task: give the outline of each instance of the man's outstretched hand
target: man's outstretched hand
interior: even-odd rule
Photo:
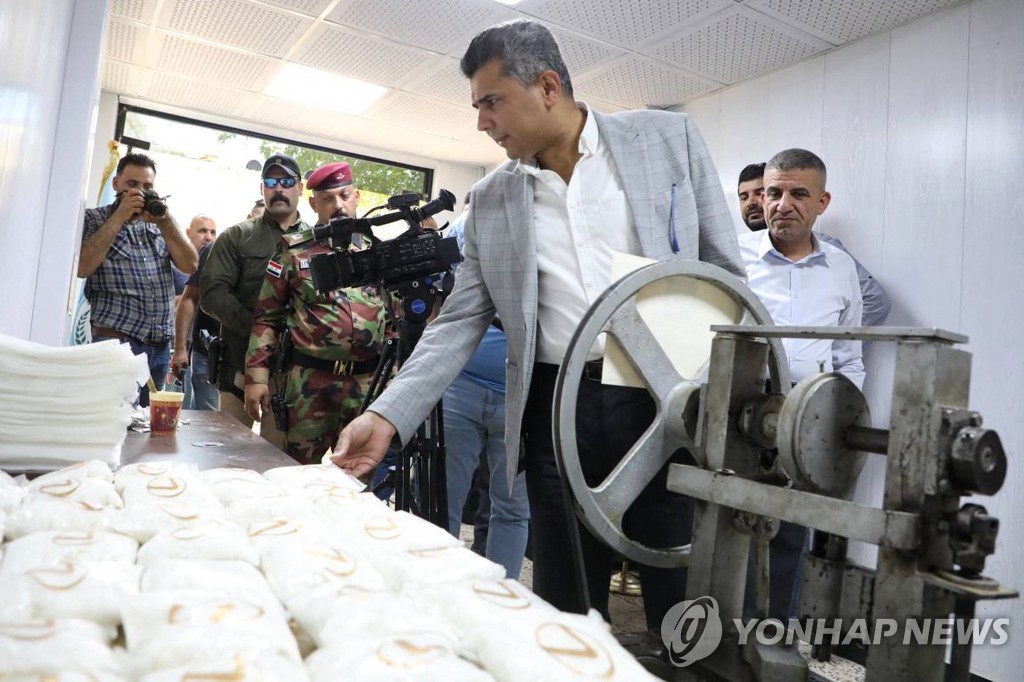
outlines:
[[[388,421],[374,412],[366,412],[349,423],[340,434],[331,459],[333,463],[357,478],[372,472],[383,459],[396,432],[395,427]]]

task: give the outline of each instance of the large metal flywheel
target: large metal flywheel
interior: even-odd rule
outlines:
[[[654,567],[676,567],[688,564],[689,546],[662,549],[650,547],[628,538],[622,529],[622,517],[652,479],[678,449],[687,447],[700,464],[704,465],[700,444],[701,386],[706,381],[708,356],[691,363],[690,377],[681,375],[638,310],[637,297],[648,285],[672,278],[671,286],[681,283],[682,292],[697,290],[721,292],[736,307],[734,324],[770,325],[773,321],[761,302],[740,279],[718,267],[698,261],[663,261],[643,267],[617,280],[587,311],[572,340],[557,377],[553,418],[554,444],[561,475],[567,480],[579,519],[604,543],[630,560]],[[579,386],[588,356],[602,332],[615,339],[631,366],[656,402],[656,418],[608,476],[594,488],[585,481],[577,447],[576,417]],[[768,370],[773,386],[789,388],[788,366],[780,338],[769,339]],[[707,330],[707,348],[713,333]]]

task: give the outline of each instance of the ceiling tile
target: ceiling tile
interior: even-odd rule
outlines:
[[[354,28],[360,32],[378,35],[400,43],[442,53],[448,52],[465,35],[471,36],[490,25],[497,22],[495,16],[495,2],[476,0],[446,0],[442,2],[397,2],[393,0],[343,0],[326,16],[327,20]]]
[[[459,66],[459,60],[449,57],[443,56],[426,65],[416,77],[406,82],[403,89],[465,106],[470,102],[470,89],[468,79],[463,75]]]
[[[117,21],[111,21],[108,26],[106,42],[106,58],[127,62],[137,63],[141,60],[149,33],[149,29],[132,23]]]
[[[258,90],[265,81],[269,71],[277,66],[277,61],[269,58],[216,46],[209,43],[186,39],[173,34],[158,33],[155,40],[152,65],[160,70],[198,79],[218,82],[244,89]]]
[[[154,72],[148,87],[147,98],[185,108],[225,115],[234,114],[239,90],[177,77],[168,73]]]
[[[411,153],[419,155],[423,149],[436,145],[444,139],[439,136],[431,135],[393,125],[378,122],[361,133],[353,142],[378,148]]]
[[[583,34],[595,36],[613,44],[629,48],[634,48],[671,32],[686,24],[696,21],[732,4],[731,0],[646,0],[641,4],[616,0],[588,0],[583,7],[579,0],[525,0],[515,8],[524,13]]]
[[[457,140],[440,140],[432,145],[421,148],[420,153],[425,156],[441,160],[475,164],[485,166],[501,163],[507,159],[503,151],[495,145],[486,146]]]
[[[844,0],[748,0],[748,5],[795,26],[834,44],[841,44],[894,27],[936,10],[962,2],[962,0],[890,0],[886,2],[867,2]]]
[[[294,61],[368,82],[392,87],[402,80],[430,54],[417,49],[401,46],[370,36],[361,35],[336,26],[322,25],[306,41],[294,57]]]
[[[575,78],[578,74],[584,73],[598,65],[625,54],[623,49],[582,37],[556,27],[549,26],[559,46],[564,61],[571,77]]]
[[[101,89],[111,92],[127,94],[139,94],[138,83],[138,68],[126,63],[113,61],[107,59],[104,64]]]
[[[306,134],[332,135],[339,127],[340,116],[329,111],[296,104],[279,98],[259,96],[252,102],[247,111],[247,116],[259,122],[277,129],[283,134],[287,131],[296,131]]]
[[[617,105],[600,99],[596,97],[578,97],[579,100],[586,102],[587,105],[593,109],[602,113],[614,113],[627,110],[630,108],[629,107]]]
[[[174,31],[265,54],[281,57],[308,28],[313,20],[273,8],[241,0],[169,0],[161,11],[157,26]]]
[[[578,98],[585,100],[588,94],[616,105],[628,108],[662,107],[671,106],[708,92],[719,87],[718,83],[670,68],[643,57],[629,56],[601,71],[588,75],[574,84]]]
[[[261,0],[265,3],[313,17],[318,17],[331,4],[332,0]]]
[[[651,53],[661,59],[723,83],[734,83],[794,62],[829,48],[829,44],[743,7],[738,7],[731,11],[724,12],[649,49]]]
[[[466,106],[459,106],[407,93],[396,93],[394,96],[373,111],[372,118],[408,128],[434,133],[440,133],[475,122],[476,115],[474,110]]]
[[[143,23],[148,23],[152,20],[158,0],[113,0],[111,4],[111,17],[119,17]]]

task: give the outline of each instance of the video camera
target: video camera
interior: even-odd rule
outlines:
[[[144,211],[156,218],[161,218],[166,214],[167,210],[166,197],[161,197],[154,189],[143,189]],[[117,194],[114,204],[114,211],[119,206],[123,192]]]
[[[419,223],[442,210],[452,210],[455,203],[455,196],[449,191],[442,189],[438,197],[418,208],[414,205],[420,200],[417,193],[390,196],[386,205],[372,209],[370,213],[383,208],[398,209],[394,212],[372,217],[368,214],[362,218],[340,217],[313,228],[313,238],[319,240],[332,239],[334,253],[314,255],[310,260],[310,270],[315,288],[323,294],[342,287],[349,288],[377,284],[386,286],[410,282],[443,272],[462,259],[455,237],[442,238],[439,233],[422,228]],[[383,241],[372,234],[372,227],[391,223],[403,219],[409,224],[409,229],[394,239]],[[352,252],[347,249],[355,232],[370,238],[371,246],[365,250]]]

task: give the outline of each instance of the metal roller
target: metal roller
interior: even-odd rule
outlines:
[[[791,476],[795,489],[851,500],[857,480],[866,459],[865,453],[848,444],[845,434],[853,427],[871,427],[869,406],[863,394],[852,381],[837,372],[810,376],[799,383],[787,395],[778,417],[777,445],[784,469]]]

